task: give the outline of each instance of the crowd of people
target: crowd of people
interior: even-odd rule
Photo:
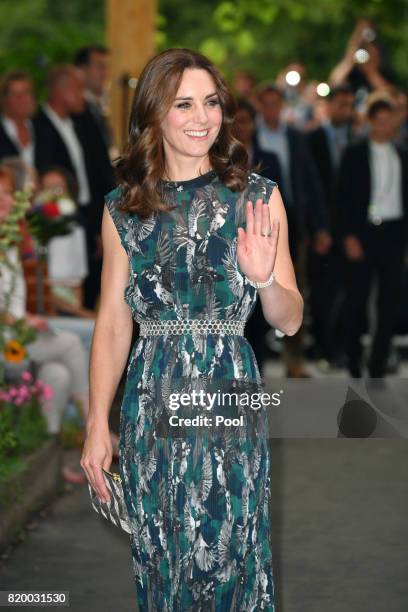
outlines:
[[[367,371],[371,378],[380,378],[397,365],[392,344],[393,334],[406,334],[407,300],[405,291],[407,274],[406,249],[408,233],[408,93],[397,87],[377,35],[370,21],[360,20],[348,43],[345,56],[331,72],[326,84],[307,80],[305,65],[293,63],[286,67],[272,83],[257,83],[253,75],[241,71],[235,78],[238,106],[235,127],[236,136],[246,145],[252,164],[260,164],[260,173],[276,181],[283,195],[288,219],[290,247],[298,282],[306,297],[308,326],[304,325],[295,336],[283,338],[283,355],[287,376],[308,377],[310,373],[304,365],[305,330],[312,339],[307,348],[310,355],[317,359],[324,372],[343,366],[352,377],[361,377]],[[271,351],[263,338],[267,331],[259,303],[247,328],[259,362],[263,363]],[[369,355],[365,356],[362,338],[367,332],[372,339]],[[375,288],[377,298],[370,299]]]
[[[403,324],[404,302],[403,285],[407,272],[405,253],[408,231],[408,94],[395,86],[394,78],[371,22],[359,21],[347,46],[345,56],[332,71],[325,85],[309,79],[304,65],[295,62],[287,66],[272,81],[259,83],[250,73],[239,71],[233,81],[238,106],[234,125],[235,137],[245,144],[252,168],[279,184],[288,217],[290,248],[299,286],[307,302],[305,322],[297,334],[282,338],[282,353],[287,377],[311,376],[305,365],[306,350],[328,370],[341,367],[357,378],[365,374],[365,360],[361,337],[369,331],[372,338],[367,364],[369,376],[381,378],[389,371],[393,336]],[[13,191],[30,188],[35,193],[44,188],[60,189],[77,203],[78,225],[69,235],[53,239],[48,248],[49,280],[51,288],[52,316],[27,311],[23,271],[8,313],[11,318],[25,317],[40,333],[30,350],[30,358],[42,368],[41,375],[54,389],[54,411],[46,411],[50,431],[58,432],[69,396],[79,402],[85,419],[88,405],[87,357],[100,290],[102,251],[100,234],[104,197],[115,185],[114,168],[115,144],[106,114],[109,51],[103,46],[90,46],[79,50],[72,63],[53,67],[46,76],[46,98],[42,104],[36,102],[31,75],[19,70],[4,75],[0,87],[0,222],[11,209]],[[272,352],[268,338],[270,331],[258,302],[246,330],[261,369]],[[27,235],[12,256],[22,262],[32,253]],[[376,278],[375,329],[369,317],[371,289]],[[77,482],[81,475],[69,473],[66,478]],[[0,277],[4,293],[7,274]],[[310,349],[305,337],[314,339]]]
[[[11,249],[8,258],[18,270],[7,312],[8,322],[23,318],[37,331],[37,339],[27,345],[28,355],[38,369],[38,375],[53,388],[53,397],[44,408],[49,433],[60,433],[64,413],[70,400],[78,404],[85,425],[89,403],[88,361],[95,316],[100,289],[102,252],[100,236],[104,197],[115,185],[111,151],[113,147],[112,133],[105,117],[104,102],[108,76],[108,53],[106,47],[92,46],[79,50],[72,64],[54,66],[46,76],[46,99],[41,105],[36,102],[31,76],[24,71],[13,71],[3,76],[0,88],[0,222],[9,214],[13,204],[13,195],[17,189],[30,192],[33,200],[44,189],[67,195],[76,203],[77,225],[69,234],[52,238],[48,245],[48,277],[50,293],[45,314],[28,310],[29,293],[23,265],[37,255],[26,224],[21,225],[23,239]],[[4,308],[4,298],[10,291],[11,275],[3,261],[0,279],[0,307]],[[66,466],[63,477],[70,482],[85,482],[83,471]],[[118,436],[112,432],[114,454],[118,453]]]

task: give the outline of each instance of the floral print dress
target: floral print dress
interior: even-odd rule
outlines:
[[[183,427],[169,425],[170,417],[183,413],[170,407],[174,392],[230,390],[238,383],[261,390],[261,378],[252,347],[243,335],[228,332],[222,325],[214,331],[139,336],[131,350],[120,418],[120,470],[132,531],[130,538],[137,602],[141,611],[179,612],[252,612],[262,610],[275,611],[275,604],[269,522],[269,502],[270,488],[267,407],[237,406],[235,425]],[[124,213],[115,208],[121,197],[119,186],[104,198],[129,260],[129,280],[123,296],[136,321],[193,319],[246,321],[254,309],[257,293],[240,270],[236,255],[238,225],[245,228],[245,208],[247,200],[267,202],[276,183],[250,172],[244,192],[232,192],[212,170],[192,180],[161,183],[163,199],[176,208],[168,212],[154,213],[143,223],[135,213]],[[231,414],[222,402],[215,402],[212,408],[200,409],[200,415]],[[196,416],[198,408],[191,403],[184,409],[183,416]]]

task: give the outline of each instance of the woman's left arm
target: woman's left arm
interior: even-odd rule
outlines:
[[[287,217],[282,199],[279,190],[275,186],[267,204],[258,199],[254,207],[251,202],[247,202],[246,219],[246,231],[242,228],[238,228],[237,257],[241,269],[251,281],[265,282],[273,271],[275,275],[275,280],[270,286],[258,289],[264,317],[269,324],[289,336],[294,335],[299,329],[302,323],[304,303],[297,286],[294,270],[289,250]],[[265,235],[272,227],[272,236]]]
[[[297,286],[294,269],[290,254],[289,247],[287,216],[279,189],[275,186],[268,202],[272,228],[274,219],[279,220],[279,234],[277,243],[275,264],[274,268],[275,280],[269,287],[258,289],[264,316],[269,324],[289,336],[294,335],[302,325],[304,302]]]

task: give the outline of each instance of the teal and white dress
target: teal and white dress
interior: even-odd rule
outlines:
[[[243,335],[228,332],[227,327],[206,333],[193,332],[165,335],[139,336],[131,349],[120,420],[120,469],[132,531],[130,538],[137,600],[141,611],[179,612],[253,612],[261,610],[275,611],[275,602],[270,541],[269,506],[270,487],[267,408],[238,407],[245,424],[238,427],[202,427],[171,430],[169,417],[176,412],[169,408],[171,393],[196,389],[230,389],[240,382],[261,386],[261,378],[252,347]],[[129,259],[130,273],[124,297],[137,322],[192,319],[246,321],[255,307],[256,292],[239,269],[236,252],[238,226],[245,227],[245,206],[248,199],[254,202],[260,197],[267,203],[276,183],[250,172],[244,192],[233,192],[222,183],[214,170],[191,180],[161,183],[164,200],[176,207],[173,211],[156,213],[143,223],[135,213],[124,213],[115,208],[121,197],[121,187],[116,188],[104,198]],[[195,415],[191,406],[184,409],[184,414]]]

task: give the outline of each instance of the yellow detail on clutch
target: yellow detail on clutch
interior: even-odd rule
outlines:
[[[119,473],[113,472],[111,472],[107,470],[103,469],[103,471],[113,477],[114,480],[118,482],[121,482],[121,478]]]

